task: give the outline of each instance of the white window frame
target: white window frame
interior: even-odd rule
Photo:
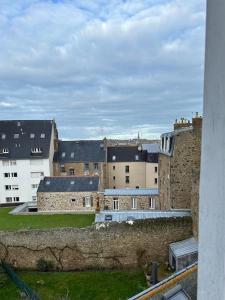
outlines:
[[[86,208],[90,208],[91,206],[91,197],[87,196],[86,198],[85,196],[85,206]]]
[[[151,209],[155,209],[155,198],[153,197],[149,197],[149,208]]]
[[[133,197],[131,199],[131,208],[133,209],[137,209],[137,198]]]
[[[113,210],[119,210],[119,199],[113,199]]]

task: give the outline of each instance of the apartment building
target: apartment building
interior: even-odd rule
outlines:
[[[175,122],[173,131],[162,135],[161,138],[161,151],[159,157],[159,179],[160,205],[162,210],[179,209],[192,209],[192,213],[194,226],[194,231],[197,236],[198,213],[199,191],[200,166],[201,146],[201,139],[202,119],[196,112],[196,116],[192,120],[192,122],[184,119]]]
[[[59,141],[58,145],[57,150],[54,157],[54,176],[99,176],[100,180],[100,184],[102,188],[106,186],[106,146],[104,140],[78,140],[76,141]]]
[[[153,146],[147,146],[147,144],[136,146],[121,146],[107,147],[107,173],[108,187],[109,189],[132,188],[140,189],[143,188],[158,188],[158,162],[159,148],[158,144],[155,144],[153,152]]]
[[[37,189],[40,181],[45,176],[49,176],[53,175],[53,167],[54,145],[58,137],[55,121],[49,120],[20,120],[16,121],[0,121],[0,193],[0,204],[5,203],[35,201]]]

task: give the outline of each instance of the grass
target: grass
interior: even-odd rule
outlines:
[[[42,300],[86,300],[124,300],[141,291],[147,288],[143,271],[139,270],[134,271],[117,271],[105,272],[101,271],[95,272],[66,272],[52,273],[30,272],[21,272],[17,274],[39,295]],[[20,293],[12,282],[7,278],[2,289],[0,286],[0,300],[14,300],[21,299]]]
[[[76,227],[80,228],[84,227],[89,226],[94,222],[95,214],[69,214],[47,215],[11,215],[7,214],[14,208],[0,208],[0,230],[8,230],[31,229],[45,229],[49,228],[72,227]]]

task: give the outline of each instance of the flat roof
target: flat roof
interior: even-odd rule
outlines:
[[[159,195],[159,190],[157,189],[139,189],[125,188],[123,189],[105,189],[104,195],[107,196],[148,196]]]
[[[176,257],[180,257],[197,252],[198,252],[198,243],[193,237],[182,241],[173,243],[169,245],[169,246],[173,253]]]

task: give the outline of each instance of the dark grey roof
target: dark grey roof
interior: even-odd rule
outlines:
[[[106,151],[104,146],[104,142],[100,140],[81,140],[79,141],[60,141],[59,143],[59,147],[57,153],[55,153],[54,161],[61,163],[72,162],[105,162],[106,160]]]
[[[135,146],[119,146],[117,147],[108,147],[107,152],[107,158],[108,162],[134,162],[147,161],[147,151],[144,151],[140,150],[139,152],[139,147]],[[136,156],[138,156],[138,160],[137,161]],[[113,157],[115,157],[115,160],[113,160]]]
[[[38,192],[87,192],[98,191],[99,183],[99,177],[97,176],[88,176],[78,177],[72,176],[74,177],[46,177],[40,182],[37,193]]]
[[[54,121],[48,120],[14,120],[12,121],[0,121],[0,159],[14,159],[47,158],[49,155],[50,143],[51,139],[52,127]],[[33,153],[35,148],[39,148],[40,152]]]
[[[159,153],[148,153],[147,156],[147,161],[151,163],[158,163],[159,159]]]

